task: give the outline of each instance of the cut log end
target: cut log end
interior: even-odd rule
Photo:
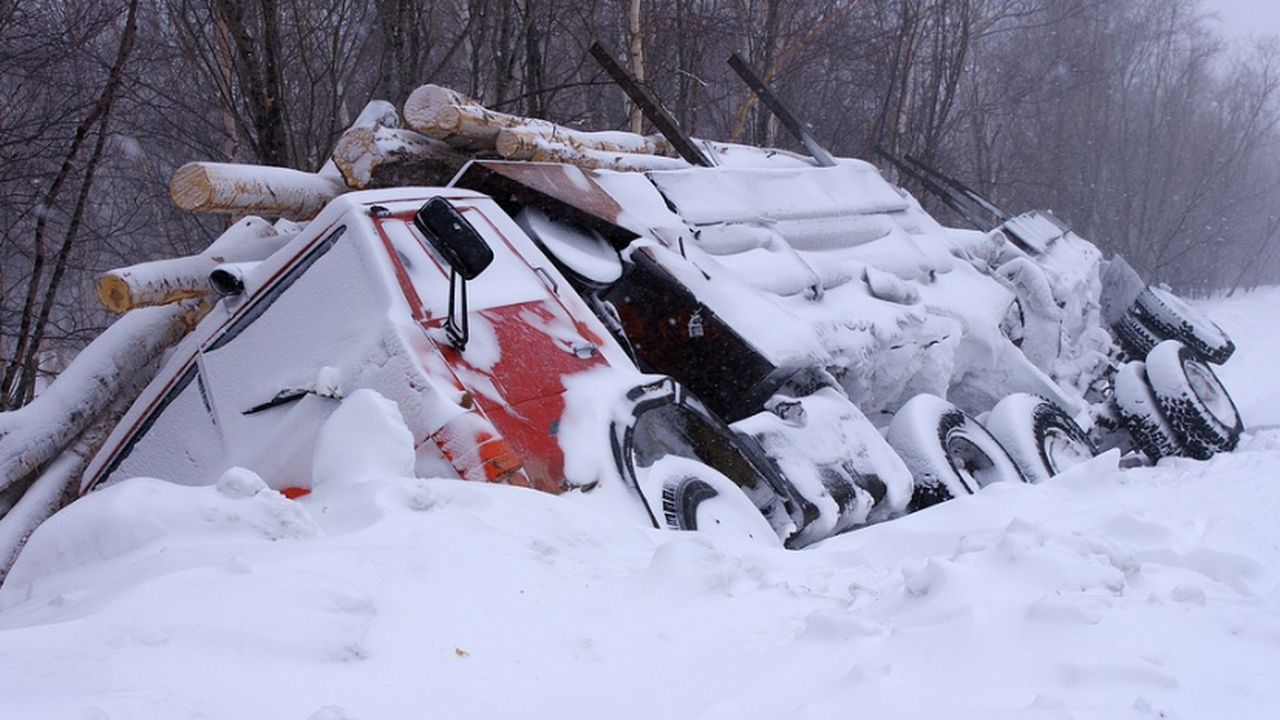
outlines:
[[[145,279],[132,276],[125,269],[106,273],[100,277],[96,288],[99,299],[109,311],[119,314],[138,308],[176,303],[188,299],[202,298],[212,292],[205,274],[175,276]],[[163,265],[162,261],[151,265]]]
[[[169,186],[170,196],[176,207],[185,211],[197,211],[210,207],[215,193],[209,174],[202,163],[188,163],[177,170],[171,178]]]
[[[99,279],[96,288],[99,299],[108,310],[118,314],[128,311],[133,306],[130,288],[128,282],[121,277],[113,274],[106,274]]]
[[[457,132],[462,124],[462,115],[460,107],[476,105],[475,101],[469,99],[453,90],[435,85],[427,84],[416,89],[407,100],[404,109],[404,120],[412,128],[431,137],[443,137]]]
[[[469,156],[442,142],[408,130],[380,127],[350,129],[340,138],[331,157],[348,188],[359,189],[421,184],[432,185],[444,184],[469,160]]]
[[[329,201],[347,190],[340,177],[276,167],[203,162],[186,164],[175,172],[170,182],[170,195],[176,206],[183,210],[232,214],[251,214],[300,220],[313,218]]]

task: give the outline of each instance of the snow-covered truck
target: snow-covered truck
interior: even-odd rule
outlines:
[[[98,288],[105,302],[134,316],[159,303],[195,329],[166,353],[163,365],[129,403],[111,397],[77,415],[111,418],[42,442],[14,430],[21,420],[75,405],[63,398],[0,417],[0,489],[73,486],[81,494],[139,474],[204,485],[234,467],[245,467],[288,496],[304,495],[311,485],[314,445],[343,399],[371,391],[396,402],[415,443],[418,473],[503,482],[609,500],[661,528],[730,527],[797,547],[1000,481],[1039,481],[1110,447],[1149,461],[1171,453],[1202,457],[1235,447],[1240,417],[1207,363],[1225,361],[1234,347],[1215,325],[1162,289],[1145,287],[1121,260],[1109,260],[1046,212],[1010,217],[986,231],[945,228],[870,163],[719,143],[576,130],[495,113],[442,88],[423,86],[398,113],[385,102],[369,106],[320,173],[198,163],[181,168],[170,188],[179,206],[244,215],[204,254],[108,272]],[[0,527],[15,539],[57,503],[58,490],[24,495]],[[86,352],[87,364],[125,352],[127,337],[103,342],[116,350]],[[89,375],[75,367],[48,395]],[[690,143],[698,163],[671,148]]]

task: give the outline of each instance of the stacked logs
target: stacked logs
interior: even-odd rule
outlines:
[[[414,91],[404,105],[403,119],[390,102],[372,101],[337,142],[328,164],[318,172],[233,163],[193,162],[179,168],[170,180],[170,197],[178,208],[188,211],[246,216],[205,252],[195,256],[151,262],[110,271],[98,283],[99,299],[113,312],[207,296],[209,274],[218,264],[261,260],[283,244],[269,224],[258,217],[308,220],[335,198],[348,191],[416,185],[445,186],[472,158],[487,158],[568,164],[588,169],[638,171],[686,167],[664,138],[623,132],[583,132],[549,122],[496,112],[448,88],[427,84]]]
[[[404,104],[403,121],[388,102],[372,102],[337,142],[329,164],[317,173],[259,166],[203,162],[185,164],[171,178],[170,193],[175,205],[187,211],[309,219],[339,194],[352,190],[417,185],[446,185],[471,158],[485,158],[569,164],[588,169],[635,171],[686,167],[664,138],[624,132],[583,132],[549,122],[496,112],[448,88],[427,84],[415,90]]]

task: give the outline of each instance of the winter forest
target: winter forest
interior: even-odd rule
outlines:
[[[107,268],[199,251],[225,228],[226,218],[182,214],[170,204],[166,184],[176,168],[191,160],[231,161],[317,170],[338,137],[371,98],[401,102],[423,82],[453,87],[492,108],[590,130],[631,128],[630,107],[586,49],[597,38],[624,58],[688,131],[701,138],[795,148],[724,62],[736,50],[764,74],[834,154],[874,160],[877,145],[919,158],[969,183],[1013,212],[1048,207],[1107,252],[1121,252],[1146,279],[1192,295],[1228,292],[1280,281],[1280,131],[1280,42],[1227,45],[1196,0],[406,0],[0,0],[0,411],[25,404],[42,381],[113,319],[94,298],[93,282]],[[945,223],[963,223],[902,178]]]

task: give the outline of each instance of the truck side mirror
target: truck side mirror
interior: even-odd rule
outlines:
[[[415,214],[414,224],[423,234],[433,247],[446,261],[454,272],[463,280],[472,280],[487,268],[494,258],[493,251],[467,219],[445,198],[438,196],[429,199]]]
[[[493,250],[469,221],[445,198],[437,196],[430,199],[415,213],[414,224],[450,267],[448,312],[444,328],[447,337],[454,348],[461,353],[465,350],[469,337],[469,327],[466,282],[475,278],[489,266],[494,258]]]

